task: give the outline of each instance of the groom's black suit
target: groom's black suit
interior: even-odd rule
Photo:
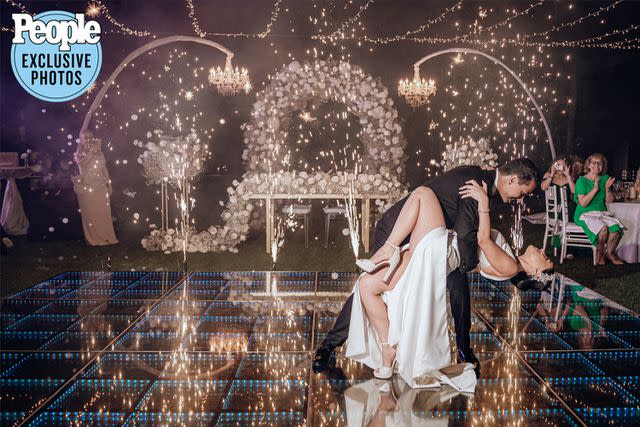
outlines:
[[[423,185],[433,190],[440,202],[447,228],[455,230],[457,234],[460,257],[460,267],[449,274],[447,278],[447,285],[450,295],[450,303],[455,324],[457,348],[465,355],[471,354],[470,349],[470,292],[466,273],[474,269],[478,262],[478,245],[477,241],[478,221],[477,202],[471,198],[461,199],[459,189],[468,181],[473,179],[480,183],[484,181],[487,185],[489,195],[499,195],[494,183],[496,176],[496,170],[484,170],[476,166],[460,166],[432,179]],[[329,332],[322,345],[334,348],[344,343],[348,336],[349,326],[353,295],[351,295],[345,303],[335,322],[333,329]],[[375,230],[374,252],[378,250],[386,241],[408,196],[396,203],[386,211],[376,225]],[[408,243],[408,236],[402,244]]]

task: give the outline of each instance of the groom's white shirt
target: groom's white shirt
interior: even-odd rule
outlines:
[[[492,195],[495,195],[495,193],[497,190],[498,181],[499,177],[499,171],[500,170],[496,169],[496,174],[494,182],[494,187],[492,193]]]

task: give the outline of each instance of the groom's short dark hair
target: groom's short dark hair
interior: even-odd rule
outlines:
[[[517,175],[520,184],[533,182],[537,182],[539,179],[539,171],[533,162],[527,158],[519,158],[510,161],[499,168],[500,174],[507,175]]]

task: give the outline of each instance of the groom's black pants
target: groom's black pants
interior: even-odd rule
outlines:
[[[454,319],[456,336],[457,348],[467,354],[470,347],[470,292],[467,274],[463,273],[457,268],[447,276],[447,287],[449,291],[451,311]],[[344,344],[348,337],[350,318],[353,300],[353,293],[346,301],[339,314],[332,329],[324,340],[322,344],[334,348]],[[373,250],[374,253],[384,244],[391,231],[390,226],[383,221],[379,221],[376,225],[374,237],[375,240]],[[408,237],[404,243],[408,243]]]

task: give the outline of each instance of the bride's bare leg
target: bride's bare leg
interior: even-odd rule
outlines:
[[[439,201],[431,189],[422,185],[413,191],[403,206],[400,212],[392,230],[387,240],[396,246],[400,244],[408,235],[412,234],[409,247],[413,248],[427,232],[436,227],[444,225],[444,219]],[[371,260],[376,263],[389,258],[393,250],[390,246],[385,245],[372,256]],[[413,238],[416,230],[420,231],[422,227],[422,233],[417,240]]]
[[[381,294],[395,287],[408,265],[414,250],[424,236],[435,228],[445,226],[444,217],[438,200],[433,191],[425,187],[421,187],[413,192],[418,200],[417,206],[419,207],[411,234],[410,249],[401,254],[401,261],[391,278],[389,285],[383,283],[382,278],[386,272],[387,268],[382,269],[373,274],[366,274],[361,277],[359,283],[361,299],[369,319],[377,333],[381,342],[388,342],[389,321],[386,306],[383,301]],[[390,366],[395,356],[395,350],[384,345],[382,348],[383,366]],[[396,231],[397,222],[392,232]],[[404,213],[404,206],[400,216]]]
[[[386,267],[373,274],[364,274],[359,281],[360,297],[368,318],[376,332],[380,343],[388,343],[389,322],[387,308],[380,294],[392,288],[381,281],[387,269]],[[388,346],[381,345],[382,355],[382,366],[391,366],[392,362],[395,357],[395,349]],[[398,268],[405,268],[408,263],[409,257],[405,251],[401,256],[402,260]]]

